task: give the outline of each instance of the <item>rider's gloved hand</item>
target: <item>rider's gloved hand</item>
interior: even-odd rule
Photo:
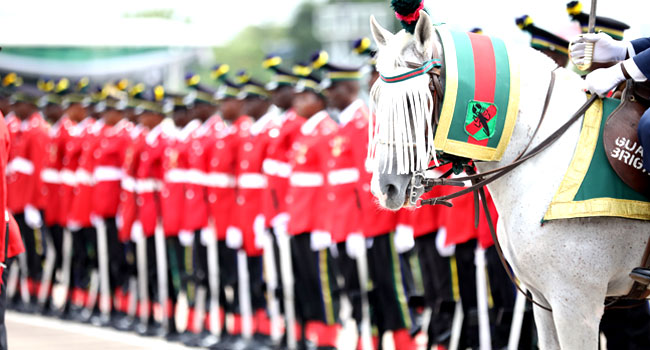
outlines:
[[[592,33],[584,34],[572,41],[570,47],[569,46],[571,59],[575,65],[583,65],[585,53],[585,48],[587,43],[594,43],[594,48],[592,61],[602,63],[624,61],[631,46],[630,42],[624,41],[618,41],[606,34],[601,32],[602,33]]]
[[[623,62],[617,64],[611,67],[607,68],[598,69],[588,74],[585,80],[586,81],[588,90],[599,95],[601,97],[605,96],[610,90],[622,82],[626,79],[634,79],[635,81],[642,82],[646,80],[645,75],[640,71],[633,59],[628,59]]]

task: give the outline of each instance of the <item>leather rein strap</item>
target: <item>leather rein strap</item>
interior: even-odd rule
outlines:
[[[513,170],[527,160],[532,158],[546,149],[564,134],[575,122],[579,120],[598,97],[594,94],[576,111],[570,119],[552,134],[535,147],[526,153],[539,130],[547,112],[555,82],[555,69],[551,73],[551,78],[547,92],[541,116],[537,126],[530,140],[524,149],[513,162],[505,166],[479,174],[476,173],[473,167],[466,167],[467,176],[454,179],[454,182],[471,181],[471,186],[451,194],[421,201],[421,204],[445,204],[451,199],[473,192],[475,200],[475,225],[478,225],[479,213],[479,199],[482,204],[493,240],[500,260],[509,278],[516,287],[529,301],[542,309],[552,312],[551,308],[537,302],[522,289],[505,258],[497,236],[495,226],[490,214],[484,187]],[[423,183],[428,187],[443,183],[442,177],[449,177],[450,171],[440,178],[436,179],[424,179]],[[438,121],[438,116],[434,113],[436,126]],[[432,87],[436,84],[432,78]]]

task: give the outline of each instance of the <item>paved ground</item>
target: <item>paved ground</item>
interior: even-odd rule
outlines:
[[[139,336],[133,333],[117,331],[111,328],[104,328],[35,315],[24,314],[10,311],[5,314],[8,333],[8,343],[10,350],[33,350],[37,349],[60,350],[85,350],[89,349],[106,350],[168,350],[197,349],[183,346],[176,343],[170,343],[160,339]],[[355,327],[353,323],[347,323],[339,339],[339,350],[355,350],[356,340]],[[391,337],[387,336],[385,340],[385,349],[394,350]],[[420,337],[418,342],[422,350],[426,341]]]
[[[177,350],[190,348],[156,339],[143,337],[130,333],[117,331],[109,328],[103,328],[63,321],[57,319],[11,312],[7,312],[6,317],[9,347],[12,350],[33,350],[37,349],[60,350],[94,349],[109,350],[148,350],[152,349],[161,350]]]

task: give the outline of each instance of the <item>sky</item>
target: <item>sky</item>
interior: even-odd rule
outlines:
[[[286,24],[294,14],[296,8],[302,0],[136,0],[114,0],[107,2],[87,0],[21,0],[17,1],[4,1],[0,10],[0,22],[3,28],[0,32],[0,45],[42,45],[123,46],[160,45],[217,46],[228,42],[242,29],[250,25],[266,23]],[[482,27],[486,33],[521,42],[528,40],[527,36],[519,31],[514,24],[514,18],[526,14],[530,15],[538,26],[561,35],[571,37],[576,30],[575,24],[571,24],[565,10],[566,0],[455,0],[442,2],[437,0],[424,0],[435,21],[447,23],[459,29],[468,30],[477,26]],[[598,14],[612,17],[629,23],[633,28],[626,33],[626,39],[650,35],[650,25],[647,20],[647,14],[650,4],[647,0],[598,0]],[[158,9],[173,9],[174,20],[141,20],[125,19],[124,15]],[[590,2],[583,0],[586,12]]]

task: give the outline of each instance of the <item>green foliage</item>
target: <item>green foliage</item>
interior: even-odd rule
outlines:
[[[281,42],[285,40],[287,35],[286,28],[275,26],[250,26],[241,31],[236,37],[227,44],[221,47],[214,48],[214,53],[216,62],[229,64],[231,68],[229,75],[232,76],[241,69],[246,69],[255,78],[263,82],[268,81],[270,74],[268,70],[263,68],[261,64],[267,54],[273,50],[273,43]],[[204,67],[203,71],[198,71],[201,75],[203,81],[210,81],[209,67]]]
[[[306,1],[299,6],[289,27],[290,39],[293,45],[293,57],[294,61],[309,61],[310,55],[315,51],[321,49],[322,43],[314,36],[312,26],[314,13],[317,9],[317,5],[310,1]]]
[[[174,15],[174,10],[170,9],[156,9],[154,10],[149,10],[132,13],[128,13],[124,14],[124,18],[153,18],[172,19]]]

